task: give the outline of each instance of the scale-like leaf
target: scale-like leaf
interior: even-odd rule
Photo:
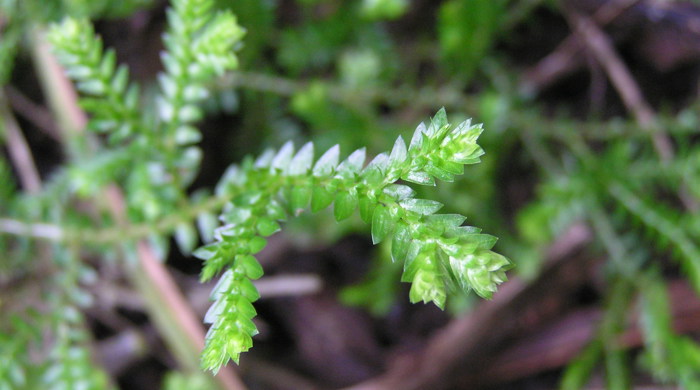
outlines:
[[[312,198],[312,188],[305,186],[297,186],[291,189],[290,204],[292,211],[295,215],[299,215],[309,204],[309,203]]]
[[[315,186],[312,191],[311,204],[311,208],[312,212],[317,212],[326,208],[333,202],[335,198],[335,194],[329,191],[325,188],[320,186]]]
[[[329,149],[320,157],[316,163],[313,168],[313,174],[317,176],[322,176],[327,175],[333,172],[338,165],[339,161],[339,156],[340,150],[339,145],[335,145]]]
[[[366,148],[360,148],[352,153],[347,159],[341,162],[337,170],[340,172],[348,172],[357,173],[361,171],[364,163],[366,159]]]
[[[271,218],[263,217],[258,219],[256,226],[257,233],[263,236],[270,236],[275,233],[279,231],[281,228],[278,222]]]
[[[276,154],[271,161],[271,168],[278,169],[283,171],[287,169],[291,161],[294,152],[294,148],[293,144],[290,140],[289,142],[285,143],[281,149]]]
[[[402,137],[400,135],[396,141],[392,149],[391,153],[389,157],[389,165],[392,167],[397,167],[404,163],[407,158],[408,153],[406,145]]]
[[[407,256],[411,242],[411,235],[410,228],[404,223],[398,222],[396,226],[392,240],[391,251],[391,256],[393,261],[400,261],[404,260]]]
[[[306,174],[311,167],[313,159],[313,155],[314,151],[313,145],[310,141],[302,147],[297,153],[291,161],[289,167],[289,175],[299,175]]]
[[[373,215],[371,228],[371,232],[373,244],[377,244],[383,240],[394,228],[395,221],[390,209],[385,206],[380,204],[375,209]]]
[[[411,212],[417,213],[423,215],[428,215],[433,214],[439,210],[444,205],[441,203],[433,200],[423,199],[410,198],[400,201],[399,203],[403,208]]]
[[[424,138],[424,134],[427,130],[427,129],[424,123],[420,123],[414,132],[409,147],[409,151],[415,154],[417,150],[421,149]]]
[[[334,205],[334,214],[337,221],[341,221],[351,216],[354,212],[358,205],[358,199],[357,194],[351,191],[346,191],[344,192],[340,192],[336,194]]]

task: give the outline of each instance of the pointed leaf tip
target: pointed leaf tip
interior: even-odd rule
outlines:
[[[389,157],[389,165],[393,167],[397,166],[397,165],[402,163],[406,160],[407,156],[407,148],[403,139],[400,135],[395,142]]]
[[[294,151],[293,142],[289,141],[284,144],[277,154],[273,157],[271,163],[271,167],[277,169],[284,171],[289,165],[293,155]]]
[[[325,152],[317,161],[313,168],[313,174],[316,176],[321,176],[329,174],[333,172],[336,168],[338,166],[340,150],[339,145],[336,144]]]
[[[420,149],[422,145],[423,141],[423,136],[427,129],[425,124],[422,121],[417,127],[412,137],[409,147],[409,151],[414,151]]]
[[[311,166],[313,160],[313,156],[314,150],[313,143],[309,142],[302,147],[292,159],[290,163],[288,171],[289,175],[302,175],[307,173]]]
[[[431,137],[435,135],[438,131],[449,124],[448,122],[445,108],[443,106],[436,114],[432,119],[429,127],[426,132],[427,135]]]
[[[355,171],[359,171],[361,170],[366,159],[366,148],[362,148],[358,149],[351,154],[346,160],[350,167],[354,168]]]

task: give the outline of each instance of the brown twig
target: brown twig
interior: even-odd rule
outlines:
[[[33,124],[37,128],[56,141],[60,141],[59,131],[56,127],[49,111],[41,105],[35,103],[20,91],[15,88],[11,85],[5,86],[5,93],[8,99],[8,102],[13,110],[14,110],[25,119]]]
[[[625,105],[638,123],[644,128],[652,127],[655,121],[655,115],[652,109],[645,100],[639,87],[624,62],[619,56],[608,38],[590,18],[574,12],[569,12],[567,14],[575,31],[582,39],[586,47],[604,69],[610,80],[620,95]],[[655,147],[660,156],[665,160],[671,159],[673,151],[667,139],[662,134],[654,134]]]
[[[303,376],[286,368],[264,360],[258,359],[253,356],[247,356],[245,360],[241,362],[241,369],[254,378],[266,388],[297,390],[318,390],[323,388],[311,379]]]
[[[57,120],[59,129],[62,131],[61,139],[65,142],[82,133],[87,123],[87,117],[77,104],[78,96],[70,81],[65,75],[63,69],[51,52],[49,45],[44,36],[44,32],[37,28],[32,37],[33,58],[35,62],[35,66],[42,85],[51,86],[51,89],[45,91],[50,107],[61,107],[61,110],[54,110],[54,114]]]
[[[22,132],[11,111],[9,110],[3,96],[0,100],[0,117],[2,118],[5,131],[8,152],[18,175],[23,188],[29,193],[36,193],[40,191],[41,187],[41,180],[28,144]]]
[[[569,34],[557,47],[554,51],[541,60],[532,68],[525,72],[522,83],[522,89],[529,93],[534,93],[544,88],[564,76],[571,73],[582,66],[581,56],[584,45],[576,34]],[[604,26],[610,23],[626,10],[638,3],[641,0],[621,0],[619,1],[609,1],[599,8],[593,15],[593,19],[599,26]]]
[[[532,376],[545,371],[558,368],[571,361],[594,336],[602,314],[600,309],[583,308],[552,324],[513,343],[493,360],[488,369],[479,373],[478,378],[464,377],[465,382],[474,383],[477,379],[480,384],[493,386]],[[674,281],[669,286],[670,300],[672,307],[674,330],[680,334],[698,331],[700,327],[700,301],[686,281]],[[641,346],[643,341],[639,323],[630,320],[628,326],[620,336],[620,345],[627,349]]]

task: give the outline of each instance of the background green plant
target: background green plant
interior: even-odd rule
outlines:
[[[609,388],[630,387],[637,369],[651,373],[660,382],[677,383],[688,389],[698,386],[699,354],[695,341],[673,331],[666,281],[685,277],[696,291],[700,288],[697,209],[697,104],[661,112],[651,126],[620,118],[600,120],[563,113],[544,115],[545,107],[523,91],[503,49],[541,13],[566,13],[558,4],[533,1],[445,1],[434,7],[432,29],[418,29],[412,34],[397,34],[393,24],[416,17],[410,2],[385,0],[355,2],[293,1],[295,16],[286,20],[278,2],[254,1],[216,2],[176,1],[168,15],[163,72],[137,88],[114,51],[105,50],[88,19],[126,17],[145,2],[3,2],[4,33],[0,42],[0,81],[9,82],[15,61],[36,46],[47,23],[73,18],[54,25],[50,38],[62,63],[82,94],[81,107],[92,115],[88,126],[100,136],[66,135],[66,164],[43,176],[42,190],[33,193],[17,180],[10,158],[0,160],[0,207],[5,235],[1,236],[3,284],[21,287],[2,299],[3,311],[19,314],[2,323],[2,357],[14,363],[2,368],[0,384],[8,388],[32,388],[48,382],[102,389],[108,381],[85,354],[90,341],[79,309],[91,303],[86,288],[100,280],[92,257],[108,262],[137,262],[137,241],[144,238],[165,259],[171,234],[181,251],[188,254],[201,242],[213,242],[194,253],[207,260],[202,278],[208,279],[223,271],[207,321],[214,323],[204,365],[214,369],[250,346],[255,290],[244,280],[261,276],[256,260],[248,256],[265,246],[260,238],[278,231],[278,222],[308,207],[317,212],[334,202],[334,211],[290,219],[289,235],[302,242],[312,237],[330,242],[351,232],[367,232],[379,244],[372,267],[363,282],[340,292],[341,299],[379,315],[390,310],[401,290],[401,255],[384,235],[402,236],[399,193],[441,202],[447,213],[468,215],[470,222],[501,238],[498,248],[517,263],[515,272],[528,280],[536,279],[546,250],[572,224],[585,223],[594,234],[590,254],[606,257],[600,291],[604,315],[590,343],[562,374],[561,387],[582,388],[600,366]],[[337,173],[301,175],[314,167],[310,145],[295,153],[289,144],[274,155],[264,152],[267,147],[313,140],[316,150],[328,151],[339,160],[338,143],[345,151],[366,147],[366,155],[378,156],[401,135],[444,105],[454,124],[473,116],[487,128],[478,141],[488,153],[482,164],[470,166],[465,175],[433,188],[417,187],[415,195],[399,183],[381,204],[376,223],[362,207],[362,191],[315,194],[312,189],[331,182]],[[218,172],[197,172],[204,154],[197,147],[204,113],[236,124],[217,160]],[[451,277],[422,289],[415,280],[408,297],[444,305],[448,289],[434,289],[436,285],[472,287],[481,295],[491,296],[490,278],[482,287],[467,275],[443,274]],[[639,353],[615,342],[636,309],[645,345]],[[341,177],[344,190],[366,185],[374,166],[386,175],[389,156],[362,170],[359,154],[352,177]],[[105,191],[115,182],[125,189],[127,225],[111,214]],[[534,192],[510,201],[503,183],[522,173]],[[168,388],[199,386],[204,380],[191,372],[169,376]],[[235,320],[241,323],[229,346],[223,345],[216,329]],[[50,297],[42,309],[30,312],[21,304],[24,294]],[[216,191],[198,189],[197,176],[224,174]],[[404,278],[436,279],[436,275],[414,274],[410,266],[426,262],[423,251],[403,270]],[[239,300],[222,293],[234,279],[245,284]],[[242,227],[233,234],[214,233],[220,208],[228,228]],[[654,138],[669,137],[674,148],[666,158]],[[426,132],[428,138],[446,125],[439,112]],[[434,223],[449,231],[463,222],[457,216]],[[451,297],[451,311],[471,305],[458,294]],[[5,109],[2,136],[5,146],[12,112]],[[44,351],[46,358],[36,366],[26,351]],[[488,251],[493,239],[469,230],[470,240],[481,236]],[[248,193],[250,182],[270,184],[256,189],[263,197]],[[88,200],[95,201],[90,211],[70,206]],[[245,161],[225,174],[222,169],[233,161]],[[28,282],[36,278],[44,282],[39,292]],[[432,226],[428,215],[418,218],[423,226]],[[498,270],[507,264],[499,257],[493,257]],[[361,217],[348,217],[358,204]],[[222,320],[220,313],[229,313],[236,318]],[[223,11],[211,17],[209,6]],[[438,203],[420,203],[429,211]],[[332,219],[350,219],[339,225]],[[239,311],[225,310],[235,303]]]

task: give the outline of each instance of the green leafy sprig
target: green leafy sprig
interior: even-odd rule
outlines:
[[[428,126],[419,124],[408,147],[400,136],[390,153],[379,154],[364,168],[365,149],[358,149],[343,161],[339,161],[339,146],[334,146],[313,163],[313,145],[308,143],[295,153],[292,143],[287,143],[276,153],[268,151],[254,161],[249,159],[240,166],[232,166],[218,185],[217,192],[232,199],[220,217],[224,225],[216,229],[216,241],[195,251],[196,256],[206,261],[202,274],[203,282],[226,270],[210,295],[214,303],[206,315],[205,322],[211,323],[202,360],[203,367],[216,371],[231,358],[238,363],[240,353],[248,350],[257,331],[252,319],[256,313],[252,303],[260,297],[250,280],[259,278],[264,272],[254,256],[267,245],[264,238],[280,230],[279,222],[310,208],[315,213],[333,204],[335,218],[340,221],[349,217],[359,208],[361,218],[371,225],[372,240],[375,244],[391,238],[391,259],[404,262],[403,281],[412,283],[410,301],[432,302],[444,309],[448,291],[473,289],[480,296],[490,298],[499,284],[506,280],[505,272],[512,265],[506,258],[490,250],[496,242],[496,237],[480,233],[480,229],[462,225],[466,218],[456,214],[436,214],[443,204],[431,200],[415,198],[415,190],[404,184],[398,184],[400,180],[425,185],[435,185],[435,178],[451,182],[455,175],[462,174],[464,165],[478,163],[483,151],[476,142],[483,128],[466,121],[456,126],[449,125],[444,109],[439,111]]]
[[[48,36],[60,61],[85,97],[81,101],[81,105],[91,116],[88,128],[107,134],[113,146],[88,163],[77,166],[71,170],[78,186],[77,191],[84,195],[95,195],[104,184],[111,182],[125,182],[130,212],[135,220],[154,220],[176,210],[176,205],[186,203],[185,187],[195,178],[201,159],[201,150],[192,144],[200,140],[201,134],[193,124],[203,117],[202,110],[199,106],[208,95],[207,85],[216,77],[238,66],[235,50],[244,33],[231,12],[214,12],[214,0],[176,0],[167,14],[169,28],[163,39],[166,49],[162,56],[165,71],[158,76],[160,92],[155,98],[155,110],[143,110],[138,88],[134,85],[128,86],[128,71],[126,65],[117,66],[114,50],[103,51],[103,45],[89,21],[67,18],[61,23],[52,26]]]
[[[654,375],[658,379],[663,382],[673,382],[677,381],[681,388],[688,389],[697,389],[700,382],[700,347],[689,337],[678,335],[674,330],[668,295],[666,288],[657,270],[651,270],[644,275],[644,287],[641,291],[640,322],[646,348],[642,361]]]
[[[208,96],[207,84],[215,77],[239,66],[233,51],[245,33],[244,29],[237,24],[235,16],[229,12],[213,12],[213,0],[176,0],[167,14],[169,29],[163,39],[167,50],[161,56],[166,71],[158,77],[162,95],[157,100],[159,118],[165,126],[161,139],[168,143],[165,147],[172,147],[171,142],[181,146],[200,141],[200,132],[191,125],[202,118],[203,114],[198,104]]]
[[[115,143],[123,141],[140,130],[141,120],[139,88],[135,85],[128,86],[129,72],[125,65],[116,66],[116,53],[111,49],[104,52],[102,41],[95,33],[92,23],[85,19],[66,18],[61,24],[53,25],[48,35],[50,42],[55,46],[58,59],[65,68],[68,76],[76,82],[77,89],[85,95],[81,100],[82,107],[94,116],[89,123],[90,129],[109,134],[110,140]]]

